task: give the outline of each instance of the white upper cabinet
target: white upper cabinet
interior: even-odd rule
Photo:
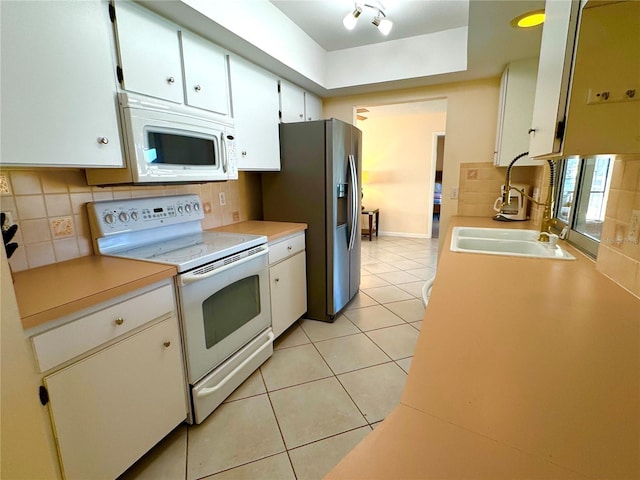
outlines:
[[[120,68],[122,69],[121,84],[124,89],[178,103],[183,103],[183,93],[182,72],[178,31],[175,25],[165,21],[147,10],[129,2],[117,2],[116,7],[116,30]]]
[[[181,30],[180,35],[182,51],[185,95],[185,100],[188,105],[208,110],[225,115],[229,115],[229,92],[227,62],[226,54],[223,49],[195,35]]]
[[[508,166],[513,159],[520,154],[529,151],[529,131],[531,127],[538,62],[538,58],[531,58],[510,63],[505,70],[502,77],[494,162],[495,166]],[[543,161],[533,159],[525,157],[518,160],[517,165],[542,165]]]
[[[236,155],[239,170],[257,171],[280,170],[279,137],[279,110],[278,81],[275,76],[238,56],[230,56],[229,63],[233,112],[236,136]]]
[[[573,70],[565,136],[562,155],[627,154],[640,154],[640,1],[626,1],[590,7],[591,2],[582,10]]]
[[[289,123],[305,121],[305,91],[297,86],[282,80],[280,82],[280,101],[281,121],[284,123]]]
[[[2,56],[1,61],[2,78],[1,87],[1,125],[2,137],[0,162],[4,165],[95,167],[118,167],[123,165],[117,118],[115,65],[108,5],[105,1],[80,2],[70,1],[50,2],[0,2]]]
[[[115,23],[121,74],[121,85],[123,89],[154,97],[203,109],[219,114],[225,119],[230,115],[229,77],[225,50],[220,47],[190,32],[183,30],[178,26],[141,7],[130,2],[118,2],[116,6]]]
[[[283,80],[279,80],[281,123],[289,123],[305,121],[310,121],[322,119],[322,100],[318,97],[297,86]]]
[[[532,157],[553,155],[559,153],[563,136],[565,123],[565,113],[573,49],[580,6],[578,0],[547,0],[545,6],[545,19],[542,36],[534,104],[529,151]]]
[[[307,121],[319,120],[323,118],[322,113],[322,99],[314,95],[309,92],[305,92],[305,117]]]

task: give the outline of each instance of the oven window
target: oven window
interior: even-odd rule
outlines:
[[[216,166],[216,145],[215,138],[203,138],[159,132],[148,132],[148,148],[146,152],[147,157],[146,161],[151,164],[164,164],[181,165],[204,166]]]
[[[238,329],[261,313],[259,275],[252,275],[227,286],[210,297],[203,302],[203,315],[205,331],[205,341],[208,350]]]

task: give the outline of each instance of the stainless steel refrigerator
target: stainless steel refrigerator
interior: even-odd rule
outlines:
[[[307,293],[307,318],[324,321],[333,321],[336,315],[358,291],[360,283],[361,151],[361,130],[338,119],[280,124],[281,172],[262,173],[263,220],[307,223],[306,240]]]

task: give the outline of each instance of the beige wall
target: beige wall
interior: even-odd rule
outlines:
[[[497,120],[500,79],[496,78],[450,84],[325,99],[323,103],[323,115],[328,118],[334,117],[353,124],[353,110],[356,105],[381,105],[437,99],[447,99],[446,132],[443,175],[443,201],[441,213],[441,231],[447,231],[450,216],[457,214],[459,200],[451,198],[451,188],[459,186],[460,164],[471,162],[493,162],[493,157]]]
[[[206,229],[245,220],[261,218],[261,194],[259,173],[240,172],[238,181],[218,182],[203,184],[169,186],[121,187],[92,187],[87,185],[82,169],[3,169],[0,173],[0,206],[3,212],[10,211],[19,227],[15,240],[20,245],[9,261],[14,272],[93,254],[86,209],[87,202],[128,198],[194,193],[199,195],[205,208],[205,219],[201,222]],[[220,207],[219,192],[225,192],[227,205]]]
[[[433,180],[433,132],[444,132],[446,119],[446,112],[426,113],[395,116],[373,117],[357,123],[363,134],[363,150],[362,169],[367,180],[363,182],[364,197],[363,204],[368,208],[380,208],[381,234],[387,233],[414,236],[431,237],[431,215],[433,199],[431,195]]]
[[[605,217],[598,254],[597,269],[640,298],[640,244],[629,241],[627,237],[629,229],[632,210],[640,210],[640,154],[615,157],[614,167]]]

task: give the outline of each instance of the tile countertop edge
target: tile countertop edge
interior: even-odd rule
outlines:
[[[302,223],[283,222],[269,221],[249,220],[210,229],[212,231],[264,235],[268,237],[268,242],[273,242],[297,233],[302,232],[308,228],[308,224]]]
[[[596,270],[594,261],[563,242],[562,246],[576,257],[575,261],[524,258],[453,252],[449,250],[452,226],[533,229],[529,222],[501,224],[480,217],[453,217],[443,247],[434,285],[400,404],[394,412],[333,469],[326,478],[384,478],[385,462],[393,462],[397,478],[441,478],[463,478],[560,478],[546,467],[563,468],[568,477],[640,478],[640,466],[635,454],[640,448],[640,323],[640,300]],[[470,443],[473,437],[482,437],[508,450],[490,452],[491,459],[480,459],[471,449],[443,451],[436,462],[412,448],[395,460],[384,453],[396,443],[406,444],[406,438],[425,436],[426,424],[433,426],[434,420],[465,431]],[[527,456],[538,463],[513,463],[523,466],[506,473],[499,467],[504,451]],[[401,412],[411,409],[413,421],[394,426]],[[572,290],[564,288],[570,279]],[[446,430],[436,429],[435,437]],[[439,438],[429,438],[436,445]],[[594,294],[585,301],[583,295]]]
[[[156,263],[102,256],[88,256],[14,273],[14,287],[22,324],[25,331],[73,313],[112,299],[122,295],[175,276],[177,271],[175,267]],[[61,282],[65,283],[65,289],[57,289]]]

